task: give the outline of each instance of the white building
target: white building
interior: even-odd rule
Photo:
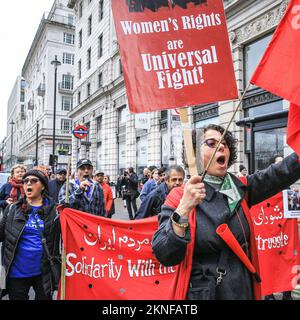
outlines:
[[[74,108],[69,114],[75,124],[84,124],[89,127],[90,133],[86,141],[81,142],[73,138],[73,170],[78,159],[84,157],[90,158],[96,167],[111,175],[114,181],[119,171],[129,166],[137,167],[138,172],[144,165],[169,165],[171,157],[175,156],[175,162],[181,165],[181,133],[179,128],[173,129],[173,145],[171,145],[170,130],[170,114],[166,111],[149,113],[150,125],[148,130],[135,128],[135,116],[129,113],[116,36],[112,17],[111,0],[69,0],[68,6],[75,9],[76,19],[76,42],[75,61],[76,69],[74,95]],[[259,88],[251,87],[244,99],[243,105],[230,128],[238,139],[239,143],[238,163],[231,169],[236,172],[241,162],[252,171],[265,167],[274,153],[288,154],[290,151],[285,142],[287,118],[287,102]],[[224,0],[236,78],[239,91],[243,92],[270,39],[272,34],[280,21],[288,4],[288,0]],[[201,105],[190,108],[190,122],[196,129],[210,123],[226,126],[232,116],[236,102],[217,102],[209,105]]]
[[[21,155],[20,150],[20,146],[22,142],[22,130],[18,130],[21,126],[22,122],[25,118],[25,104],[24,106],[25,98],[25,80],[18,76],[16,80],[8,101],[7,108],[7,126],[6,135],[5,146],[4,165],[5,169],[10,168],[13,164],[22,162],[25,160]]]
[[[49,157],[52,153],[53,139],[54,90],[57,90],[56,107],[55,154],[68,154],[71,150],[71,134],[72,122],[67,114],[73,108],[72,101],[74,58],[74,26],[75,22],[73,10],[67,7],[67,0],[55,0],[50,13],[44,14],[37,31],[22,70],[22,77],[26,80],[25,95],[25,116],[19,130],[22,132],[21,146],[20,151],[26,157],[25,164],[29,167],[33,165],[36,157],[36,150],[38,153],[38,165],[49,165]],[[54,80],[55,69],[52,63],[56,56],[61,65],[57,67],[57,88],[54,87],[55,79]],[[65,166],[68,158],[64,155],[59,155],[58,160],[58,166]],[[38,127],[38,140],[36,133]]]

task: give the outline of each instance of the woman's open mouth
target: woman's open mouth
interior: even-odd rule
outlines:
[[[219,165],[224,166],[226,161],[226,159],[224,155],[220,156],[219,156],[216,161]]]
[[[32,193],[33,190],[32,187],[27,187],[27,193]]]

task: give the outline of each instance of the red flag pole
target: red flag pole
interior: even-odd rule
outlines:
[[[61,275],[61,279],[60,296],[60,300],[65,300],[66,290],[66,252],[64,244],[62,242],[62,248]],[[71,161],[71,156],[68,161],[67,173],[66,188],[66,199],[65,201],[67,205],[69,202],[69,187],[70,181]]]

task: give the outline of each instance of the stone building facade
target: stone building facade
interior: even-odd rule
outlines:
[[[72,120],[68,117],[68,113],[73,107],[72,93],[74,81],[73,71],[74,67],[74,63],[75,19],[73,10],[67,7],[67,0],[55,0],[50,13],[45,13],[41,21],[22,69],[22,76],[25,80],[25,113],[18,130],[20,131],[20,151],[23,155],[25,160],[24,164],[30,168],[36,163],[36,151],[38,155],[38,164],[43,165],[48,165],[50,156],[52,154],[53,140],[54,90],[56,90],[55,154],[58,155],[58,167],[65,167],[67,164],[68,155],[71,151],[71,140]],[[57,80],[55,89],[54,70],[54,66],[52,62],[56,58],[61,63],[57,68]]]

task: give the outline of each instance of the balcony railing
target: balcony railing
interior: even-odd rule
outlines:
[[[44,19],[55,22],[60,23],[73,27],[75,27],[75,18],[73,15],[67,16],[60,15],[56,14],[51,14],[47,12],[45,12],[44,17]]]
[[[58,85],[58,90],[62,93],[67,93],[72,94],[73,89],[73,85],[72,83],[68,83],[60,82]]]

